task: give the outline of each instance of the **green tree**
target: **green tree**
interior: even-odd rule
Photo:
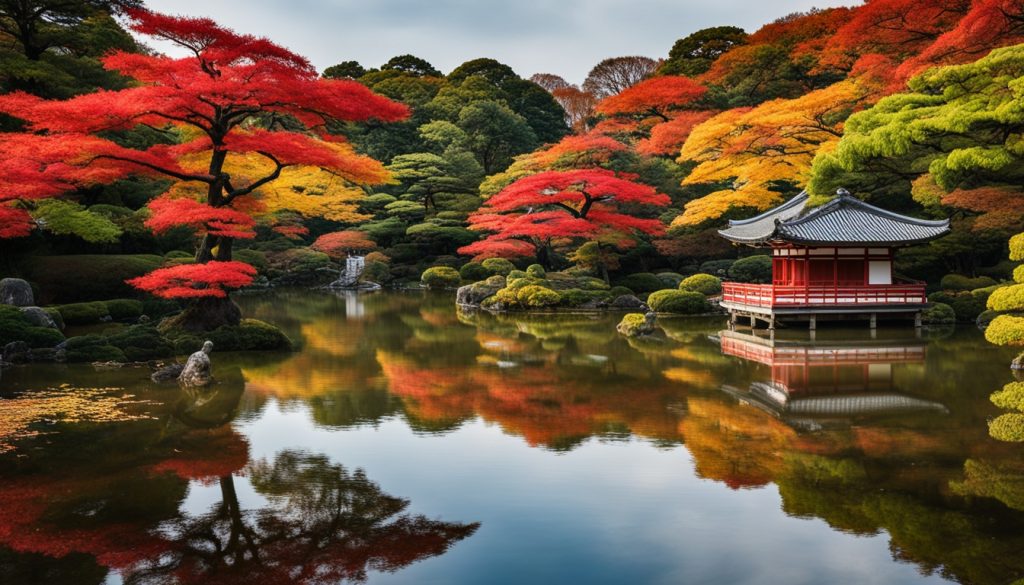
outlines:
[[[323,77],[334,79],[358,79],[368,72],[358,61],[348,60],[326,68],[323,73]]]
[[[476,157],[486,174],[492,174],[503,170],[511,164],[514,155],[526,152],[538,146],[538,139],[527,120],[502,103],[490,101],[473,103],[459,112],[458,125],[466,134],[468,148]]]
[[[433,77],[442,77],[442,73],[425,60],[409,54],[397,56],[392,58],[381,67],[382,70],[394,70],[420,77],[428,76]]]
[[[716,59],[734,47],[745,44],[748,36],[743,29],[732,26],[719,26],[699,30],[684,38],[677,40],[670,51],[668,59],[660,66],[659,73],[663,75],[681,75],[693,77],[707,72]]]
[[[125,9],[142,5],[138,0],[113,1],[91,0],[1,0],[0,8],[0,91],[22,90],[45,97],[63,98],[93,90],[98,87],[113,89],[123,87],[128,80],[118,75],[104,70],[98,59],[112,50],[134,51],[138,49],[136,42],[111,16]]]

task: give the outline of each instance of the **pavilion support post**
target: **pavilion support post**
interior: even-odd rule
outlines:
[[[922,317],[922,313],[918,311],[915,315],[914,320],[914,326],[919,329],[923,326]]]
[[[809,330],[811,331],[815,331],[816,329],[817,320],[816,318],[816,314],[811,314],[809,318]]]
[[[870,316],[870,327],[873,332],[877,327],[877,314],[875,313],[871,313]]]
[[[750,322],[750,325],[751,329],[756,329],[757,324],[757,320],[756,316],[752,315],[751,314],[749,318]]]

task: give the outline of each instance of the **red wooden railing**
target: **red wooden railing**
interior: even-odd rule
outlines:
[[[904,304],[926,304],[927,300],[924,284],[869,285],[836,286],[830,285],[818,285],[798,286],[749,284],[726,282],[723,286],[723,302],[767,308],[780,307],[821,306],[897,305]]]

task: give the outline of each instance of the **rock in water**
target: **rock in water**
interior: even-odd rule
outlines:
[[[212,381],[212,369],[209,354],[213,348],[213,343],[207,339],[201,350],[194,353],[189,357],[181,373],[178,378],[179,383],[188,386],[202,386],[209,385]]]
[[[21,307],[20,310],[23,314],[35,327],[40,327],[56,329],[60,329],[49,313],[39,307],[31,306],[26,307]]]
[[[163,383],[175,380],[180,376],[184,369],[185,364],[176,363],[157,369],[151,376],[151,380],[158,383]]]
[[[456,302],[458,305],[474,307],[479,305],[487,298],[493,295],[506,286],[506,277],[499,275],[495,275],[490,277],[486,280],[463,286],[458,289],[456,296]]]
[[[21,307],[25,307],[35,305],[34,296],[31,287],[27,281],[16,278],[5,278],[0,281],[0,304],[11,305]]]

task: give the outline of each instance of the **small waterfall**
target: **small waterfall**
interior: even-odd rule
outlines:
[[[346,260],[345,268],[342,270],[336,283],[342,287],[348,288],[356,286],[365,268],[365,256],[348,256]]]
[[[347,257],[344,268],[340,271],[339,278],[328,286],[328,288],[339,290],[376,290],[380,288],[380,285],[373,283],[359,281],[365,269],[365,256],[352,256]]]

